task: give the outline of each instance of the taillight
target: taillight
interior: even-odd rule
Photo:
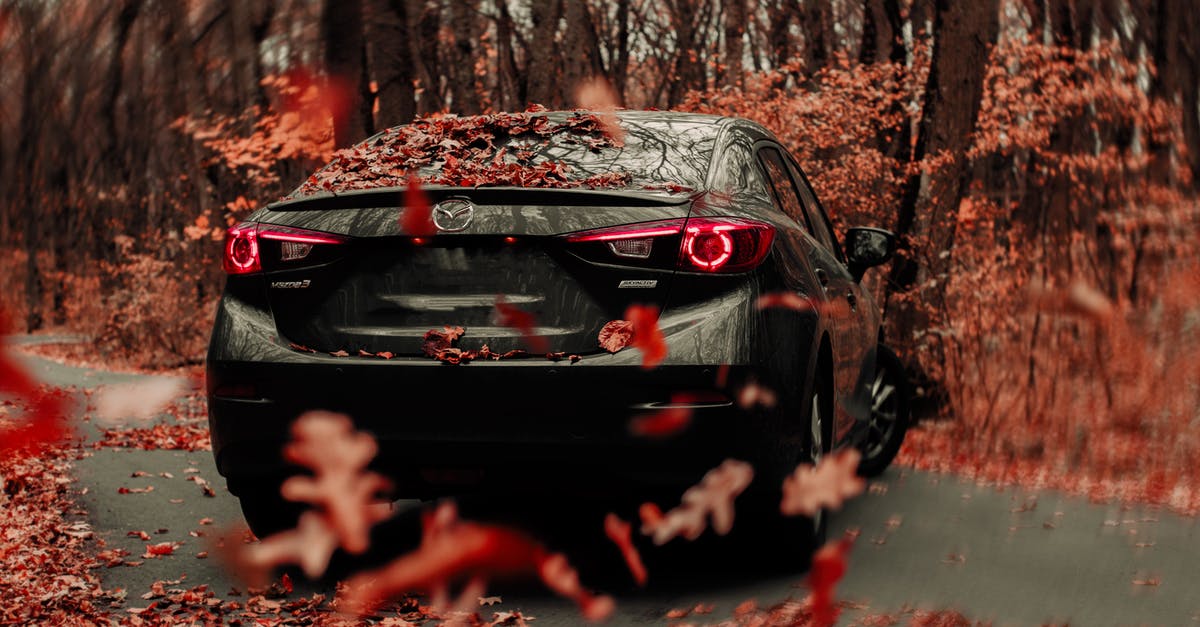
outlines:
[[[746,271],[758,266],[766,257],[770,250],[774,234],[774,227],[764,223],[740,218],[691,218],[687,223],[681,248],[679,267],[685,270],[731,273]]]
[[[761,263],[769,253],[775,231],[771,225],[753,220],[729,217],[705,218],[667,220],[610,227],[568,235],[565,239],[572,244],[583,244],[575,250],[590,261],[664,268],[672,267],[689,272],[732,273],[748,271]]]
[[[664,245],[671,246],[681,233],[685,222],[683,219],[675,219],[610,227],[568,235],[567,240],[572,243],[602,243],[612,255],[620,258],[645,260],[650,258],[656,247],[661,251]]]
[[[308,258],[316,245],[342,244],[347,238],[330,234],[285,227],[252,223],[243,223],[228,229],[224,250],[223,267],[228,274],[246,274],[263,271],[263,240],[278,242],[278,261],[283,262],[297,261]]]
[[[261,263],[258,244],[257,231],[258,225],[254,223],[245,223],[228,228],[224,247],[223,268],[230,275],[245,274],[261,271]]]

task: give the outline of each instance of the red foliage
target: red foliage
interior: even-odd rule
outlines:
[[[533,352],[540,353],[547,352],[548,344],[544,336],[536,335],[536,320],[533,315],[505,302],[503,295],[497,295],[495,302],[495,316],[497,324],[518,330],[529,344]]]
[[[427,236],[435,234],[437,230],[432,219],[432,208],[427,196],[421,188],[419,178],[414,174],[410,174],[404,194],[404,208],[401,215],[400,225],[403,233],[412,236]]]
[[[648,580],[648,575],[639,553],[632,541],[632,530],[631,525],[614,514],[609,512],[604,521],[605,532],[609,539],[619,548],[634,579],[639,586],[644,586]]]

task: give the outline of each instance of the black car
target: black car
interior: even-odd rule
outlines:
[[[630,485],[688,486],[730,456],[754,463],[759,484],[776,486],[795,466],[843,444],[862,447],[864,474],[880,473],[897,452],[906,424],[899,364],[881,343],[880,313],[860,281],[865,271],[892,255],[892,234],[873,228],[849,229],[840,243],[800,167],[767,129],[744,119],[669,112],[618,112],[613,119],[582,112],[535,112],[422,120],[383,132],[338,155],[291,196],[259,210],[229,232],[224,253],[228,280],[218,309],[206,365],[213,454],[254,531],[260,535],[288,526],[298,514],[278,495],[279,482],[295,471],[280,455],[291,421],[309,408],[343,411],[380,440],[377,469],[393,478],[397,497],[433,497],[482,487],[609,488]],[[611,353],[600,346],[598,334],[632,305],[655,306],[667,354],[661,364],[644,369],[642,351],[632,347]],[[689,427],[668,437],[650,438],[630,434],[630,417],[680,408],[691,412]],[[417,186],[432,205],[433,232],[405,232],[403,212],[418,211]],[[750,383],[774,392],[775,402],[738,403]],[[498,323],[497,303],[532,320],[526,325]],[[445,359],[448,344],[445,327],[459,352]]]

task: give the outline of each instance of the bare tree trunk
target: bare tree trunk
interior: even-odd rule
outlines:
[[[723,82],[725,86],[732,87],[737,85],[741,82],[744,72],[743,64],[744,48],[743,38],[746,30],[746,7],[745,0],[723,0],[724,8],[724,65]]]
[[[959,204],[971,171],[965,157],[980,106],[990,49],[998,36],[998,0],[963,2],[955,0],[937,0],[934,25],[932,58],[914,156],[916,161],[941,155],[949,156],[949,161],[935,170],[912,178],[906,186],[900,210],[898,233],[906,243],[921,242],[922,250],[908,249],[906,257],[893,265],[892,288],[907,289],[932,277],[937,277],[949,267]],[[896,323],[904,333],[922,327],[927,321],[914,307],[906,306],[897,311]]]
[[[377,85],[378,111],[375,118],[375,126],[380,129],[410,122],[416,114],[413,61],[408,40],[408,17],[406,3],[401,0],[368,0],[368,52],[370,71]]]
[[[452,0],[449,4],[449,25],[452,38],[450,53],[447,57],[450,65],[448,79],[450,83],[449,87],[452,109],[459,114],[476,114],[480,112],[479,98],[475,91],[474,63],[476,57],[472,34],[474,29],[476,1],[472,0]]]
[[[361,0],[325,0],[321,17],[321,29],[326,67],[331,76],[338,82],[346,102],[335,114],[334,126],[335,142],[338,147],[348,146],[366,137],[372,132],[370,98],[364,98],[364,89],[369,93],[369,86],[364,79],[366,68],[363,29],[363,13]]]
[[[497,105],[500,111],[510,111],[523,108],[526,101],[525,90],[525,80],[516,61],[514,39],[518,36],[506,0],[496,0],[498,12],[496,28],[497,34],[497,66],[499,74],[497,85]]]
[[[579,86],[584,82],[606,74],[602,62],[596,29],[585,3],[581,0],[567,0],[564,4],[564,19],[566,23],[565,40],[572,44],[564,47],[562,59],[563,74],[561,83],[562,101],[569,106],[575,106]]]
[[[630,48],[629,35],[630,9],[630,0],[618,0],[618,6],[616,15],[617,25],[617,49],[615,67],[609,69],[613,78],[613,86],[621,103],[625,104],[626,85],[628,76]]]
[[[533,0],[531,7],[533,26],[528,62],[526,91],[528,100],[532,103],[541,104],[551,108],[561,107],[563,103],[560,97],[559,83],[560,79],[556,39],[562,9],[560,0]]]

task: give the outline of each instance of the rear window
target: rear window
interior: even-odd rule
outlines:
[[[647,189],[678,193],[703,188],[715,143],[715,127],[709,123],[659,116],[636,115],[617,119],[618,130],[612,130],[600,116],[586,112],[562,113],[526,113],[430,118],[385,131],[351,148],[337,152],[333,160],[299,187],[292,196],[406,185],[411,172],[424,185],[545,187],[558,188]]]

